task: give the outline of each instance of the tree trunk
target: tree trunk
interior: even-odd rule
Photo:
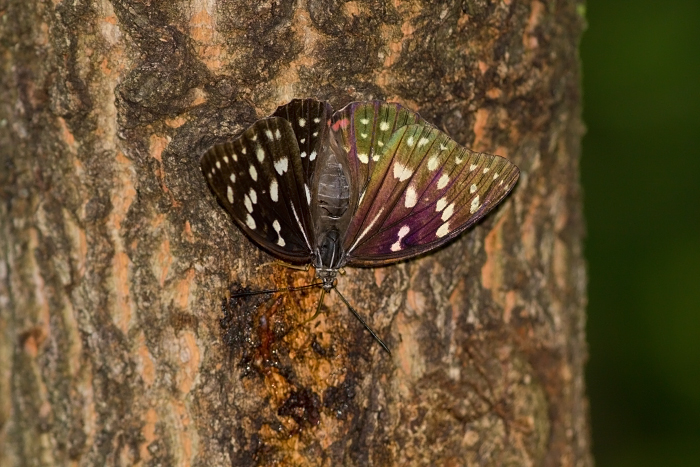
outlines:
[[[385,1],[189,1],[155,4],[126,0],[5,0],[0,6],[0,141],[2,202],[0,222],[0,465],[180,465],[209,466],[296,465],[519,465],[592,466],[583,378],[585,282],[578,162],[581,136],[578,44],[584,23],[582,5],[571,1],[466,0],[453,2]],[[249,242],[215,201],[199,169],[199,156],[211,143],[232,136],[296,96],[329,100],[336,110],[353,100],[381,99],[405,104],[468,147],[509,157],[523,172],[514,192],[485,221],[444,248],[416,260],[378,269],[348,269],[337,286],[393,349],[390,357],[371,339],[335,294],[327,295],[321,316],[311,322],[319,290],[230,298],[230,292],[307,284],[314,274],[268,264],[272,259]]]

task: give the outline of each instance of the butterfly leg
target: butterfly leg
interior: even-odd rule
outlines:
[[[260,264],[257,268],[258,270],[263,267],[274,265],[285,267],[291,269],[303,271],[308,271],[311,265],[310,264],[302,265],[296,265],[282,261],[278,260],[267,262]]]
[[[322,287],[321,292],[321,296],[318,303],[316,311],[312,317],[307,320],[304,321],[304,324],[308,323],[316,319],[321,312],[321,308],[326,292]]]

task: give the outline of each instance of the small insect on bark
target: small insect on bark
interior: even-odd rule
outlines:
[[[340,268],[347,266],[380,266],[407,259],[439,247],[469,228],[501,202],[517,182],[520,170],[504,157],[471,151],[461,146],[416,113],[398,104],[379,101],[355,102],[334,113],[329,103],[313,99],[296,99],[277,109],[270,117],[259,120],[234,140],[213,146],[202,155],[201,168],[211,188],[238,227],[261,248],[278,259],[296,265],[312,265],[320,282],[312,284],[322,289],[319,308],[325,294],[335,289],[342,301],[388,353],[389,348],[336,288],[336,277]]]

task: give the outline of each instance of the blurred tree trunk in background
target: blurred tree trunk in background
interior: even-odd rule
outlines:
[[[585,284],[578,165],[581,134],[578,46],[584,23],[583,6],[572,1],[364,1],[178,2],[5,0],[0,6],[0,190],[0,465],[378,465],[592,465],[583,377]],[[383,352],[333,294],[326,298],[323,315],[309,324],[319,291],[225,300],[240,285],[258,289],[309,283],[314,273],[276,267],[238,231],[210,193],[198,168],[199,155],[208,145],[235,134],[296,96],[328,99],[336,109],[353,100],[380,99],[405,104],[470,148],[509,157],[523,170],[513,194],[481,224],[433,255],[382,269],[348,269],[338,286],[393,349],[392,357]]]

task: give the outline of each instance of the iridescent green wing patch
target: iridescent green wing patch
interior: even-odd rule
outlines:
[[[370,180],[375,166],[381,158],[386,144],[397,129],[407,125],[422,122],[427,125],[418,114],[398,104],[378,101],[368,101],[351,103],[341,110],[335,113],[332,120],[332,130],[337,141],[347,154],[349,164],[353,180],[358,182],[359,193],[363,192]]]

